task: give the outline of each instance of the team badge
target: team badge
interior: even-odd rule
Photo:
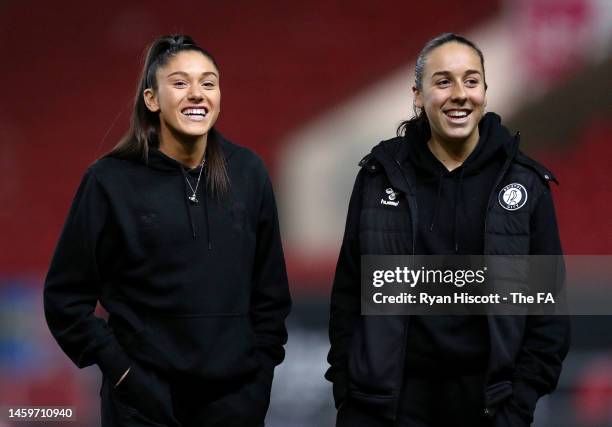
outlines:
[[[527,192],[524,186],[520,184],[516,183],[511,183],[503,188],[499,193],[498,198],[499,204],[505,209],[510,211],[514,211],[519,209],[524,206],[527,200],[528,196]]]

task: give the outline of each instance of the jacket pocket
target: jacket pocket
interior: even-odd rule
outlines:
[[[380,418],[389,421],[395,419],[397,408],[397,396],[389,395],[377,395],[369,393],[364,393],[354,390],[350,392],[348,399],[350,405],[364,406],[377,413]]]
[[[152,371],[143,367],[136,363],[132,363],[130,370],[122,382],[116,387],[105,379],[113,405],[120,420],[135,426],[143,425],[150,426],[161,426],[174,425],[175,421],[172,412],[170,386]]]
[[[494,417],[498,411],[500,407],[503,407],[505,401],[509,399],[512,394],[512,382],[507,380],[505,381],[501,381],[488,386],[485,391],[485,398],[487,410],[489,417]]]
[[[504,381],[501,381],[488,386],[486,389],[485,394],[487,403],[492,405],[500,402],[508,397],[512,394],[512,382],[508,380]]]
[[[220,397],[210,404],[207,409],[212,415],[211,423],[215,425],[228,425],[246,427],[256,427],[263,426],[265,417],[269,406],[272,381],[272,375],[264,369],[261,369],[254,374],[247,376],[238,388]],[[217,415],[223,418],[231,418],[231,424],[227,419],[223,422],[215,423]]]
[[[384,398],[397,396],[401,383],[401,373],[403,369],[403,347],[400,343],[404,342],[404,322],[402,318],[397,316],[361,316],[351,343],[348,368],[349,372],[349,390],[351,395],[358,393]]]

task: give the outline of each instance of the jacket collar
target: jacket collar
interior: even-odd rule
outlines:
[[[391,184],[396,189],[406,194],[415,195],[414,186],[414,172],[411,166],[406,164],[402,165],[399,159],[403,158],[402,153],[407,148],[405,144],[402,144],[402,138],[394,138],[394,139],[382,142],[372,149],[372,159],[378,162],[384,170]]]
[[[403,137],[397,137],[389,140],[383,141],[373,148],[371,153],[360,162],[360,166],[365,167],[371,172],[376,172],[378,167],[382,167],[392,186],[396,189],[406,194],[414,195],[415,179],[415,172],[411,163],[407,160],[410,155],[409,142]],[[519,149],[520,135],[518,131],[514,138],[509,135],[507,130],[501,124],[501,118],[497,115],[493,113],[487,113],[483,119],[487,120],[492,129],[489,131],[490,137],[502,139],[503,149],[507,159],[511,161],[518,158],[522,158]],[[424,131],[415,128],[413,131],[418,132]]]

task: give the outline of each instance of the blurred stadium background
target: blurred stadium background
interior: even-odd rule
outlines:
[[[332,426],[335,417],[329,384],[322,378],[326,368],[328,300],[350,192],[360,158],[378,141],[393,136],[398,123],[412,114],[412,66],[422,43],[443,31],[461,32],[476,41],[484,50],[489,91],[488,110],[500,113],[509,128],[522,131],[523,148],[555,171],[562,185],[554,193],[564,247],[568,254],[612,255],[612,214],[610,166],[612,150],[612,0],[570,0],[374,1],[188,1],[175,3],[159,1],[54,2],[5,0],[0,2],[1,78],[4,87],[0,102],[0,405],[68,405],[76,407],[78,421],[66,424],[75,427],[99,426],[99,371],[94,367],[79,372],[60,351],[44,324],[41,293],[46,270],[75,189],[85,168],[114,145],[127,126],[144,46],[159,34],[181,32],[189,34],[216,56],[221,66],[223,105],[219,128],[228,138],[254,149],[265,159],[274,180],[295,307],[289,319],[290,334],[286,361],[277,370],[267,425],[271,427]],[[612,426],[612,317],[581,316],[574,318],[573,345],[556,394],[540,401],[534,426]],[[0,420],[0,427],[14,425]]]

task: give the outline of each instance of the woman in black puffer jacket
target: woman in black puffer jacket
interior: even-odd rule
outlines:
[[[555,388],[569,344],[569,324],[567,315],[473,315],[468,311],[452,315],[363,316],[360,279],[362,255],[438,255],[453,256],[562,255],[549,183],[556,182],[553,174],[518,150],[519,136],[512,136],[494,113],[486,113],[486,85],[483,53],[469,39],[450,33],[429,40],[417,59],[414,87],[416,117],[400,125],[398,137],[378,144],[362,161],[349,206],[346,229],[336,271],[331,300],[329,369],[325,377],[333,382],[339,427],[414,426],[432,427],[475,426],[517,427],[531,425],[537,399]],[[554,284],[563,282],[563,267],[558,265],[545,276]],[[496,278],[504,276],[503,267]]]

